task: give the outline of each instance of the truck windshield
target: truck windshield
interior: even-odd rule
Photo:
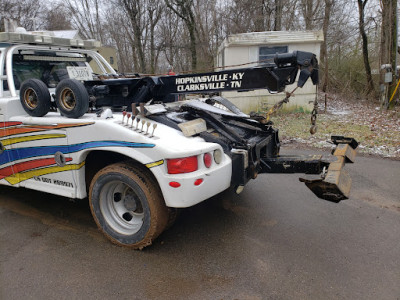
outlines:
[[[63,60],[52,61],[50,56],[48,60],[39,60],[21,59],[20,55],[15,55],[13,62],[13,75],[15,87],[18,91],[22,82],[28,79],[38,79],[42,81],[50,88],[54,88],[60,81],[64,79],[69,78],[67,67],[71,66],[80,67],[87,67],[86,63],[83,61],[72,61],[74,60],[62,61]]]

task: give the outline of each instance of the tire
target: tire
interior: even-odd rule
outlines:
[[[26,112],[31,116],[37,117],[41,117],[45,115],[49,112],[51,103],[51,97],[48,89],[45,83],[40,80],[36,79],[28,79],[23,82],[20,89],[20,100],[23,107]]]
[[[80,81],[73,79],[64,79],[57,85],[56,90],[56,98],[55,102],[61,114],[69,118],[78,118],[84,115],[88,111],[89,107],[89,96],[87,91],[84,85]]]
[[[127,163],[117,163],[101,169],[94,177],[89,188],[89,203],[92,214],[97,225],[102,232],[114,243],[120,245],[137,249],[141,249],[152,244],[152,243],[166,227],[168,220],[168,209],[165,205],[159,186],[146,170]]]

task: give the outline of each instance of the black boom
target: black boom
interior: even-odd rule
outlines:
[[[173,94],[206,93],[210,93],[226,91],[247,91],[259,89],[266,89],[270,92],[282,92],[286,86],[294,83],[300,69],[300,74],[297,85],[301,88],[310,77],[314,85],[318,83],[318,63],[315,55],[308,52],[296,51],[292,53],[276,54],[274,61],[276,65],[250,68],[233,69],[204,73],[168,76],[155,76],[128,78],[104,79],[85,81],[84,84],[90,96],[96,107],[106,106],[119,107],[125,106],[129,108],[132,103],[144,103],[150,100],[169,102],[174,100]]]

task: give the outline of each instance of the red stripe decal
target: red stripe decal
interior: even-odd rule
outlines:
[[[5,127],[16,126],[22,124],[22,122],[0,122],[0,127]]]
[[[15,164],[12,166],[5,167],[0,169],[0,179],[10,176],[15,173],[15,174],[18,173],[42,167],[44,167],[56,164],[55,159],[53,158],[47,158],[45,159],[40,159],[32,160]],[[72,158],[66,158],[66,162],[72,161]]]

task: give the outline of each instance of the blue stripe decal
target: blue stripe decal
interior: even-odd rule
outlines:
[[[118,147],[141,148],[152,148],[156,145],[152,144],[135,143],[120,141],[93,141],[79,144],[60,146],[48,146],[38,147],[20,148],[8,150],[4,151],[0,157],[0,165],[16,160],[29,158],[34,157],[50,155],[54,155],[57,151],[64,153],[64,154],[78,152],[86,149],[102,147]],[[10,161],[9,157],[12,158]]]

